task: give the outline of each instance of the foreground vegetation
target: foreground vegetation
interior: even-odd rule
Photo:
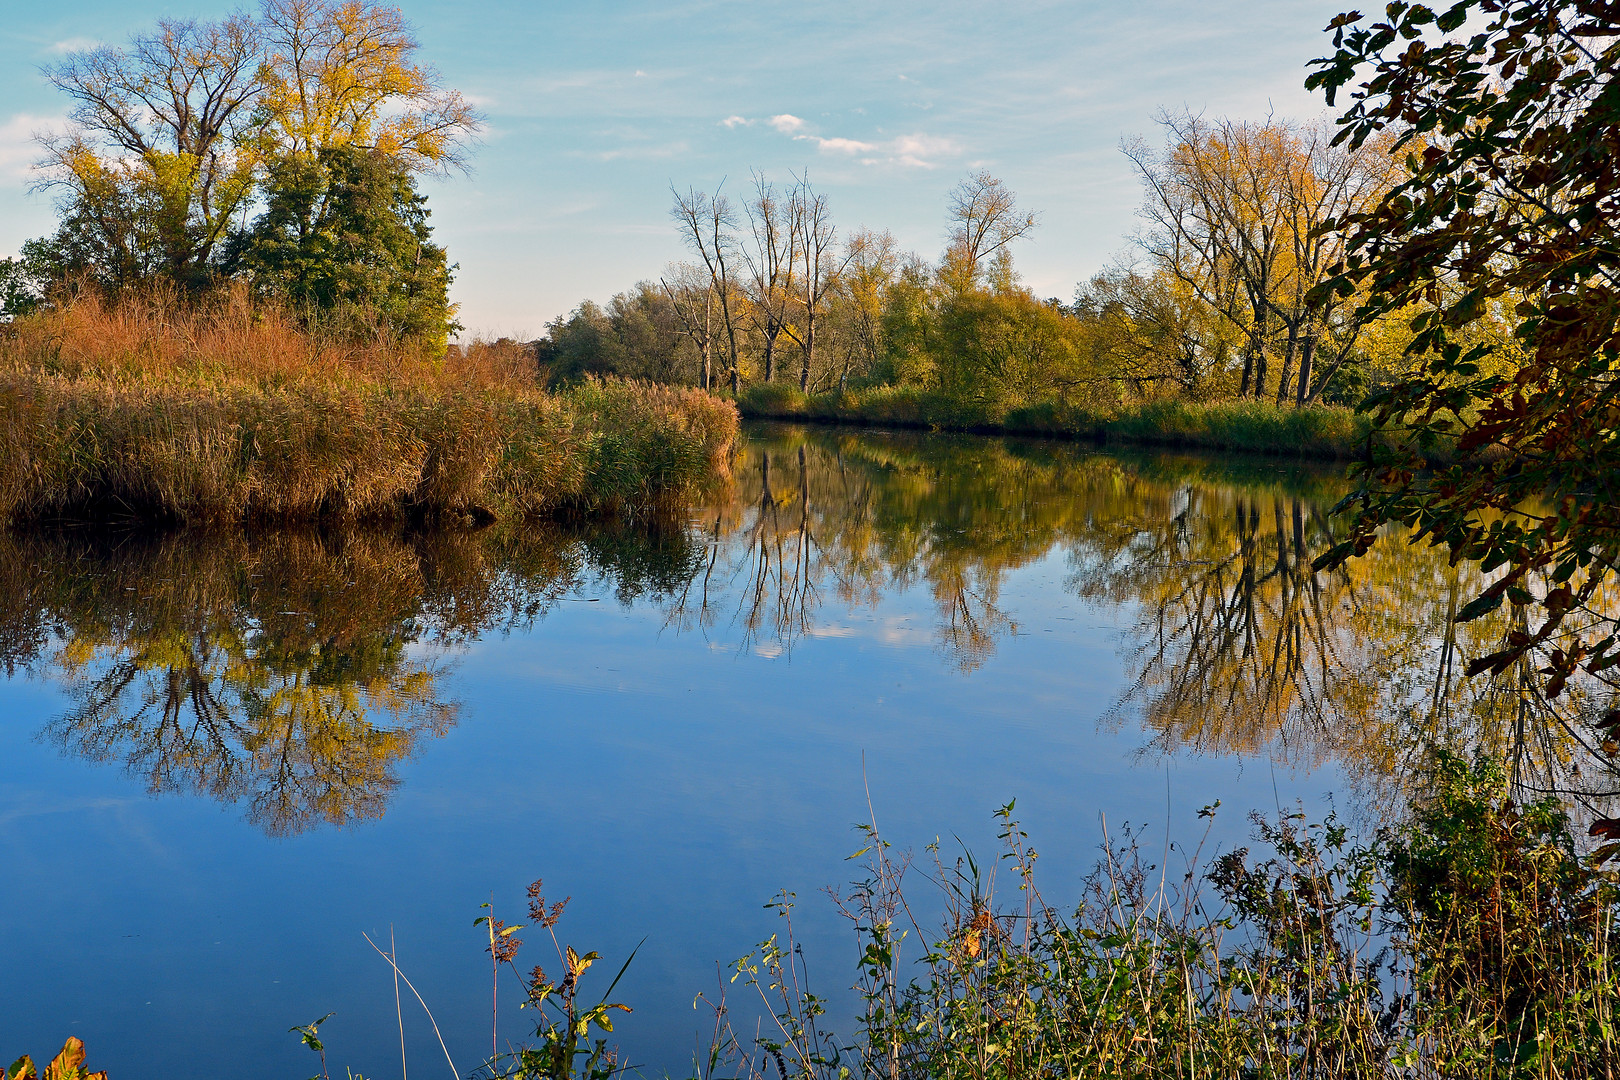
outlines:
[[[692,1067],[695,1080],[1086,1077],[1608,1077],[1620,1061],[1620,967],[1615,960],[1620,893],[1614,872],[1592,869],[1556,800],[1515,805],[1498,768],[1441,755],[1407,822],[1359,842],[1334,818],[1308,825],[1298,813],[1255,819],[1255,851],[1243,848],[1205,860],[1201,851],[1166,850],[1178,866],[1152,866],[1131,833],[1111,838],[1072,908],[1051,906],[1036,886],[1036,852],[1008,806],[998,811],[1004,850],[985,864],[966,852],[948,861],[933,846],[921,892],[911,863],[868,825],[862,877],[832,898],[859,938],[857,1027],[847,1036],[828,1029],[827,1001],[808,993],[809,963],[793,936],[791,898],[775,903],[783,928],[734,964],[733,991],[757,997],[751,1002],[709,1000],[715,1024]],[[629,1005],[611,1000],[619,978],[600,991],[584,990],[599,955],[566,945],[556,928],[567,902],[548,905],[537,881],[529,888],[528,928],[557,941],[561,977],[517,967],[523,925],[507,924],[491,910],[480,919],[495,977],[512,977],[534,1018],[531,1038],[483,1063],[474,1076],[605,1080],[634,1071],[608,1042]],[[57,1077],[83,1079],[83,1045],[70,1039]],[[327,1064],[321,1020],[292,1029]],[[33,1062],[23,1057],[5,1075],[32,1078]],[[759,1011],[763,1022],[732,1021]]]
[[[1613,954],[1620,900],[1614,873],[1593,870],[1578,850],[1563,809],[1553,799],[1515,806],[1496,767],[1441,755],[1408,821],[1360,843],[1335,819],[1308,825],[1299,814],[1255,819],[1257,852],[1243,848],[1202,862],[1199,851],[1170,851],[1178,866],[1151,866],[1128,833],[1109,842],[1074,908],[1052,907],[1035,886],[1036,853],[1007,806],[998,812],[1004,849],[996,863],[934,857],[928,878],[942,900],[943,922],[927,926],[917,917],[927,902],[906,886],[909,860],[894,854],[872,828],[865,877],[834,898],[861,940],[857,987],[864,1004],[857,1034],[846,1042],[823,1030],[821,1002],[797,991],[806,972],[789,933],[773,937],[735,967],[777,1018],[768,1037],[738,1037],[723,1015],[700,1076],[907,1077],[1608,1077],[1620,1061],[1620,971]]]
[[[645,509],[680,502],[724,470],[737,423],[735,409],[699,391],[614,380],[589,380],[558,395],[540,389],[527,351],[478,345],[439,356],[383,333],[368,341],[349,333],[329,336],[273,307],[253,306],[239,288],[198,300],[130,289],[111,299],[89,289],[13,320],[0,333],[0,519],[15,521],[88,516],[194,523],[275,520],[428,518],[486,523],[496,517]]]

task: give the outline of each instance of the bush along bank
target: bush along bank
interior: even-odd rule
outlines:
[[[743,417],[1050,437],[1228,451],[1241,451],[1319,459],[1350,459],[1364,455],[1372,426],[1370,418],[1337,406],[1285,407],[1257,401],[1196,402],[1169,400],[1120,407],[1102,413],[1055,401],[997,410],[952,400],[936,392],[912,388],[882,387],[809,396],[786,384],[764,383],[747,387],[736,401]]]
[[[387,341],[365,344],[324,339],[287,315],[250,309],[228,294],[200,306],[126,296],[112,303],[89,294],[0,326],[0,520],[14,522],[67,518],[116,519],[190,524],[328,519],[457,518],[486,522],[498,517],[641,511],[677,504],[724,476],[738,425],[735,407],[700,391],[619,380],[590,380],[554,395],[538,387],[529,351],[479,345],[442,356],[419,354]]]

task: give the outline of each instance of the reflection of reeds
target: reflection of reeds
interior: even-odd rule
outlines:
[[[555,396],[537,387],[531,354],[517,345],[480,345],[436,359],[381,342],[358,344],[313,336],[282,312],[251,310],[239,295],[227,294],[198,308],[157,295],[108,301],[87,292],[48,311],[20,318],[0,334],[0,520],[96,514],[187,522],[457,515],[542,515],[569,509],[630,509],[678,502],[721,471],[736,428],[734,409],[705,394],[624,382],[596,382]]]

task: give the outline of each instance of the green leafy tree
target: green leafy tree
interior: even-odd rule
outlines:
[[[979,407],[993,413],[1023,404],[1052,399],[1068,400],[1091,379],[1079,341],[1079,323],[1060,309],[1023,292],[994,293],[977,289],[950,296],[942,308],[939,327],[940,347],[936,355],[937,388],[953,402]]]
[[[1386,450],[1374,439],[1352,505],[1352,535],[1319,560],[1325,566],[1367,551],[1385,524],[1397,522],[1500,575],[1458,614],[1465,621],[1507,603],[1530,616],[1496,651],[1471,661],[1470,672],[1504,670],[1528,655],[1545,656],[1546,696],[1556,697],[1578,670],[1601,679],[1620,661],[1620,637],[1601,595],[1620,552],[1620,264],[1620,83],[1620,21],[1606,0],[1462,0],[1439,12],[1419,4],[1390,3],[1377,23],[1351,11],[1332,20],[1334,55],[1315,61],[1306,85],[1326,90],[1329,103],[1351,87],[1338,138],[1354,146],[1393,130],[1411,175],[1375,205],[1336,223],[1349,232],[1346,261],[1320,289],[1344,295],[1365,287],[1373,314],[1410,311],[1412,336],[1405,350],[1405,371],[1363,403],[1379,424],[1411,431]],[[1512,327],[1512,347],[1477,328],[1493,319]]]
[[[453,270],[442,247],[432,243],[425,197],[417,193],[408,170],[389,155],[348,145],[326,148],[316,156],[290,155],[269,165],[266,209],[253,226],[235,239],[234,258],[263,294],[283,299],[339,327],[384,330],[400,338],[415,340],[441,352],[456,325],[448,291]]]

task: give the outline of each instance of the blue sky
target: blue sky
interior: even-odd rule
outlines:
[[[1328,47],[1321,30],[1342,4],[1300,0],[980,3],[830,0],[808,3],[695,0],[632,3],[404,0],[423,43],[422,57],[478,103],[489,119],[471,174],[426,183],[438,236],[460,266],[453,292],[469,332],[538,336],[546,321],[588,297],[601,301],[683,255],[667,214],[670,184],[742,191],[753,168],[781,180],[803,169],[829,198],[840,228],[890,228],[902,245],[932,257],[943,247],[945,195],[968,169],[989,168],[1043,216],[1037,233],[1016,252],[1020,269],[1037,293],[1064,297],[1127,246],[1139,189],[1118,147],[1121,137],[1153,133],[1153,115],[1163,106],[1245,118],[1318,116],[1323,103],[1302,89],[1305,62]],[[26,3],[11,2],[0,38],[0,254],[53,226],[49,197],[28,192],[31,132],[61,121],[65,103],[37,72],[68,48],[126,38],[162,15],[216,16],[235,6],[211,0]]]

